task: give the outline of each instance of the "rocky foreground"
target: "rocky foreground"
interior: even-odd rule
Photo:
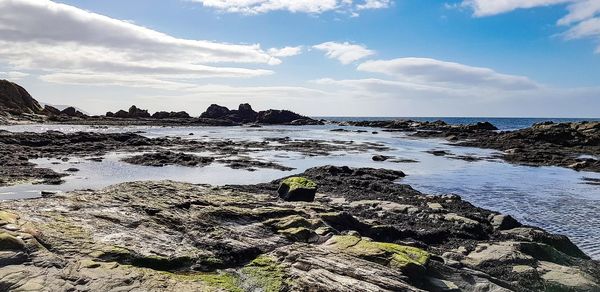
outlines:
[[[118,185],[99,191],[81,191],[40,199],[0,202],[0,290],[33,291],[600,291],[600,263],[591,260],[564,236],[554,235],[533,227],[523,226],[510,217],[472,206],[455,195],[427,196],[394,181],[404,176],[397,171],[327,166],[308,170],[302,176],[313,180],[319,186],[315,202],[290,202],[277,198],[278,182],[252,186],[213,187],[172,182],[135,182]]]

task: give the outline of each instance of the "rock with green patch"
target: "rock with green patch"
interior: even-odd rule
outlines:
[[[4,232],[0,232],[0,250],[24,250],[26,246],[23,240],[19,238]]]
[[[314,201],[317,189],[317,184],[309,179],[302,177],[291,177],[282,181],[278,189],[278,193],[281,198],[286,201],[301,201],[310,202]]]
[[[262,255],[256,258],[249,264],[240,270],[240,286],[246,291],[253,291],[276,292],[284,290],[285,285],[284,280],[284,271],[283,267],[279,265],[275,259],[271,257]]]
[[[424,266],[426,265],[430,257],[429,253],[421,249],[413,247],[400,245],[392,243],[376,242],[368,239],[349,235],[343,236],[334,236],[324,244],[332,249],[341,251],[348,254],[394,268],[407,272],[414,271],[421,271],[425,270]]]

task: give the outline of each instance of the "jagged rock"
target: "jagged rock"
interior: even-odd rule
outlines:
[[[302,177],[291,177],[282,181],[280,186],[278,190],[279,196],[283,199],[287,201],[302,201],[309,202],[314,201],[317,189],[317,184],[310,180]]]
[[[258,114],[252,108],[250,104],[244,103],[246,104],[240,104],[237,111],[233,111],[233,114],[237,115],[241,123],[252,123],[256,122]]]
[[[134,105],[132,105],[129,109],[128,113],[130,118],[150,118],[151,116],[147,110],[143,110],[138,108]]]

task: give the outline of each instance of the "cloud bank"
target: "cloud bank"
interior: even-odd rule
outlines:
[[[215,77],[252,77],[272,74],[272,70],[237,67],[228,67],[214,66],[219,63],[276,65],[282,62],[277,56],[262,50],[259,45],[240,45],[179,38],[127,22],[83,10],[75,7],[46,0],[1,0],[0,8],[0,59],[13,69],[18,71],[41,70],[52,74],[57,72],[70,75],[54,75],[46,80],[60,81],[60,77],[78,75],[110,82],[110,78],[121,82],[124,74],[136,79],[150,80],[181,79],[191,79]],[[68,78],[63,81],[76,79]]]
[[[260,14],[275,11],[286,11],[294,13],[300,13],[319,14],[332,11],[341,12],[353,12],[358,10],[375,9],[381,9],[389,7],[393,2],[390,0],[366,0],[362,1],[344,0],[190,0],[201,3],[203,6],[216,9],[223,12],[249,14]]]

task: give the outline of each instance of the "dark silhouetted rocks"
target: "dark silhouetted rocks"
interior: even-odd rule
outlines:
[[[42,113],[49,116],[57,116],[61,114],[61,111],[55,107],[49,105],[45,105]]]
[[[230,111],[227,107],[216,105],[218,104],[213,104],[209,106],[205,112],[201,114],[200,118],[220,119],[226,117],[230,112]]]
[[[22,87],[12,82],[5,80],[0,80],[0,111],[6,111],[12,114],[38,114],[42,113],[43,109],[41,105]]]
[[[161,111],[154,113],[151,118],[158,119],[186,119],[190,118],[190,116],[187,112],[183,111],[177,112],[172,112]]]
[[[286,110],[270,110],[255,112],[249,104],[241,104],[237,110],[230,110],[225,107],[213,104],[199,117],[206,119],[226,120],[240,124],[268,124],[273,125],[277,124],[292,125],[318,125],[323,123],[321,122],[299,114]]]

